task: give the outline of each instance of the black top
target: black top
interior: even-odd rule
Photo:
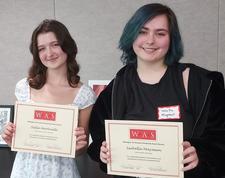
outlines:
[[[127,103],[127,108],[125,112],[125,118],[121,119],[134,120],[159,121],[166,121],[183,122],[184,130],[184,140],[190,137],[194,122],[193,119],[188,102],[185,91],[182,76],[182,71],[179,71],[178,77],[175,77],[175,71],[173,65],[167,68],[165,73],[161,79],[158,83],[152,85],[145,83],[141,81],[136,70],[137,69],[133,70],[132,76],[133,80],[129,82],[131,82],[129,87],[131,92],[129,92],[129,100]]]

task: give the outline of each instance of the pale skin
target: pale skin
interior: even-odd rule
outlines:
[[[154,84],[158,83],[166,71],[167,67],[164,63],[165,56],[169,48],[170,40],[168,24],[167,16],[163,15],[158,15],[151,20],[146,23],[142,28],[136,40],[134,41],[133,46],[134,51],[137,56],[137,70],[139,77],[143,83]],[[187,171],[195,168],[199,163],[199,159],[195,147],[191,145],[191,143],[187,141],[182,142],[183,150],[183,156],[184,158],[181,164],[183,164],[183,171]],[[106,142],[107,141],[103,141],[100,150],[100,158],[102,162],[106,164],[111,161],[110,151]],[[183,73],[183,78],[184,84],[186,91],[187,95],[189,68],[187,68]]]
[[[53,32],[49,32],[47,33],[42,33],[38,35],[37,39],[38,43],[39,55],[41,61],[47,68],[47,80],[45,84],[42,88],[38,90],[36,89],[30,88],[30,96],[32,101],[37,102],[52,104],[61,104],[65,105],[72,104],[74,99],[76,96],[82,84],[83,83],[78,83],[77,87],[74,88],[70,86],[67,80],[67,65],[66,67],[67,54],[63,51],[59,45],[57,40]],[[79,110],[79,114],[78,127],[74,131],[76,138],[76,155],[82,154],[87,149],[88,145],[88,137],[89,133],[88,128],[90,113],[92,109],[92,106]],[[6,126],[2,135],[2,137],[9,146],[11,145],[13,134],[15,133],[16,127],[13,123],[9,122]]]

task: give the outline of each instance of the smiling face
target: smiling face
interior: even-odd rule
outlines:
[[[166,55],[169,48],[170,43],[170,39],[168,21],[167,17],[164,15],[158,15],[144,24],[144,25],[141,29],[139,34],[133,44],[133,49],[137,57],[138,64],[143,63],[158,63],[158,62],[163,64]]]
[[[66,65],[67,55],[62,49],[54,33],[52,32],[48,32],[46,33],[40,33],[37,37],[37,41],[38,51],[39,57],[43,65],[47,67],[48,69],[52,69],[65,68],[66,70]]]

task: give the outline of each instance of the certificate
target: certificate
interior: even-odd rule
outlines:
[[[148,121],[138,121],[116,120],[105,120],[106,141],[110,150],[111,161],[107,166],[107,174],[118,175],[139,177],[160,178],[182,178],[184,177],[182,169],[183,167],[182,161],[183,159],[183,148],[182,144],[183,140],[183,127],[182,123],[178,122],[170,122]]]
[[[77,126],[78,118],[78,109],[76,106],[68,105],[60,105],[48,104],[32,103],[16,102],[15,106],[15,110],[14,123],[16,126],[16,130],[12,142],[11,150],[14,151],[28,152],[67,157],[75,157],[76,139],[74,134],[74,130]]]

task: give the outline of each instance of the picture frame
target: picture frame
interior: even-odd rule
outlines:
[[[1,135],[3,131],[5,125],[9,122],[13,122],[14,112],[14,105],[0,105],[0,147],[8,147],[7,143],[2,139]]]
[[[96,95],[98,97],[100,94],[106,87],[110,82],[110,80],[89,80],[88,83],[88,85],[92,88]]]

